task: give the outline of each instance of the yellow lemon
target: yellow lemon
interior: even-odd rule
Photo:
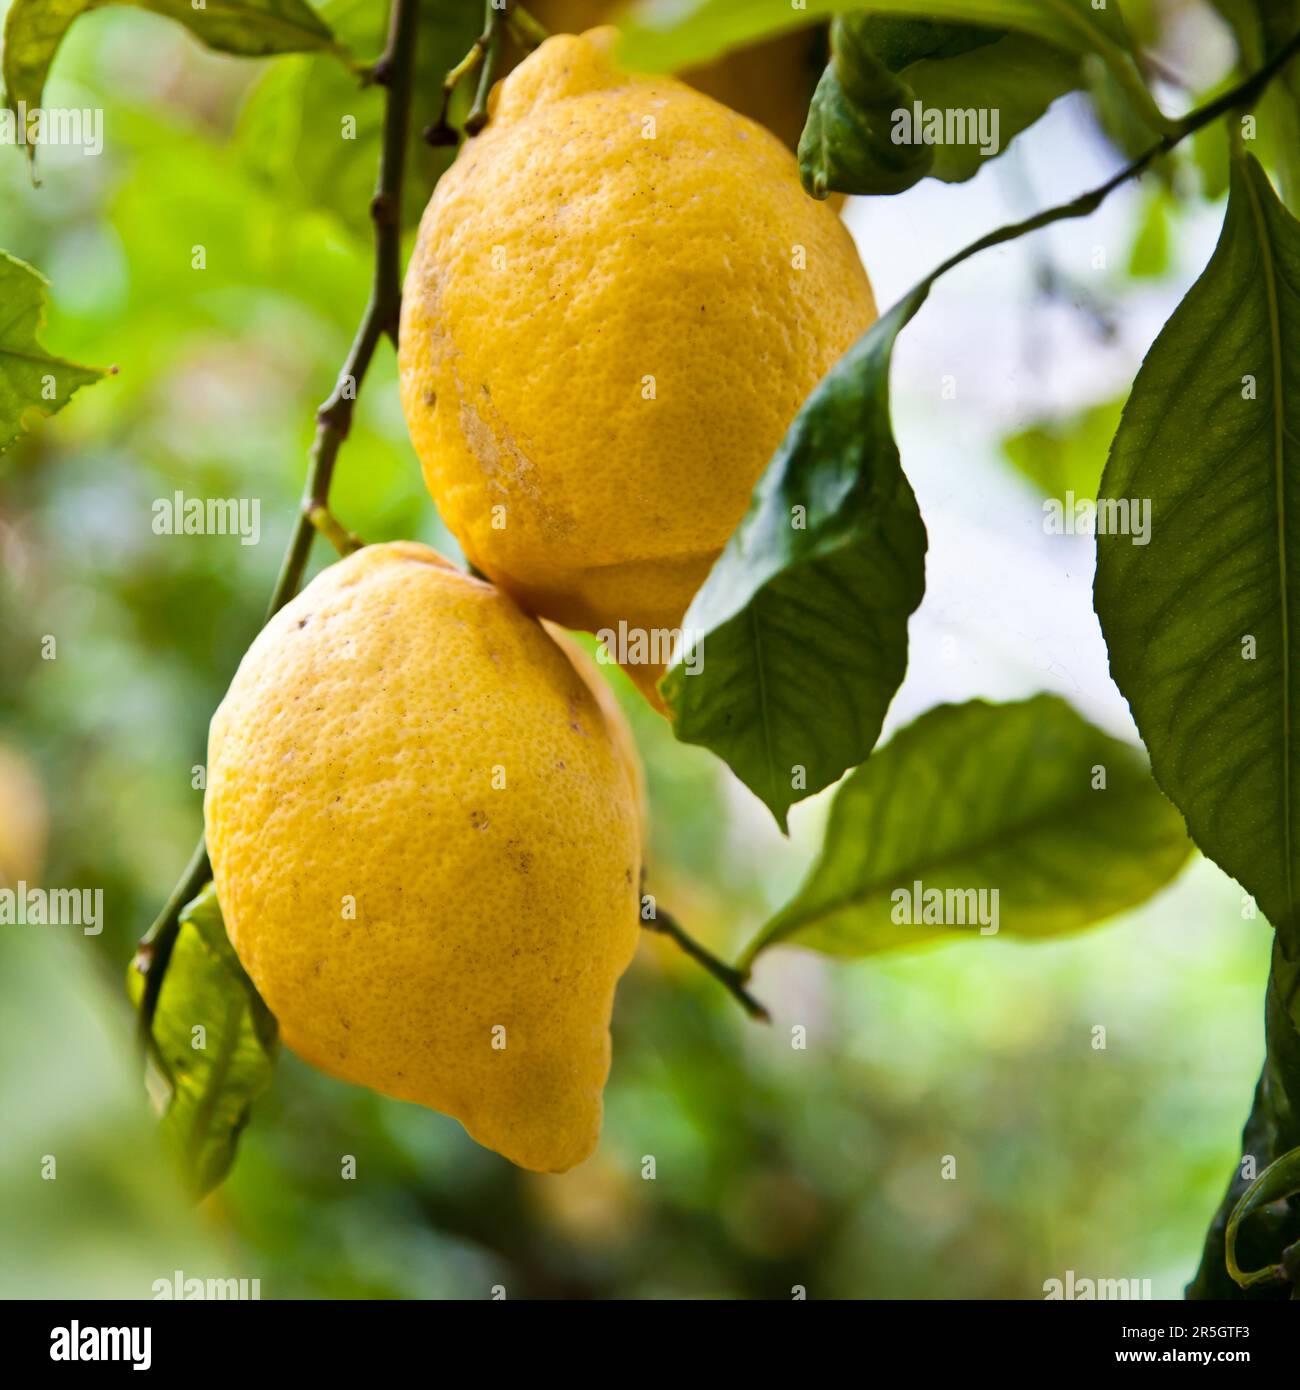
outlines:
[[[28,759],[12,748],[0,745],[0,887],[15,887],[20,881],[35,885],[41,874],[48,828],[45,798],[39,778]]]
[[[527,1169],[561,1172],[587,1157],[597,1142],[610,1057],[609,1022],[615,986],[636,948],[641,845],[634,779],[587,681],[548,634],[495,587],[458,572],[422,545],[398,543],[368,547],[327,569],[273,619],[252,644],[211,724],[205,817],[215,882],[232,944],[294,1051],[326,1072],[456,1116],[474,1138]]]
[[[680,72],[683,81],[771,129],[792,150],[796,149],[820,69],[824,39],[816,27],[803,27],[730,52],[710,62]],[[619,19],[627,10],[626,0],[531,0],[525,7],[545,28],[553,32],[578,33]]]
[[[651,696],[673,631],[747,505],[752,488],[814,384],[876,317],[871,290],[851,239],[834,212],[803,194],[793,157],[770,132],[674,79],[626,75],[610,59],[615,30],[550,38],[498,87],[490,126],[467,144],[432,196],[407,273],[399,345],[400,388],[410,434],[442,516],[474,564],[532,611],[571,627],[612,634],[633,678]]]
[[[603,715],[612,740],[634,788],[634,798],[644,844],[648,814],[648,801],[644,770],[630,725],[608,681],[602,676],[596,663],[572,635],[553,623],[543,620],[542,625],[569,657],[576,670],[592,692]]]

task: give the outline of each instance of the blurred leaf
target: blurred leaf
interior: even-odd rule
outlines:
[[[1045,497],[1062,499],[1071,491],[1077,499],[1095,499],[1111,442],[1119,423],[1123,401],[1095,404],[1066,419],[1043,421],[1005,439],[1002,447],[1012,465],[1039,488]]]
[[[1149,189],[1129,257],[1128,274],[1135,279],[1159,278],[1167,273],[1170,267],[1170,194],[1165,186],[1156,184]]]
[[[79,366],[50,355],[39,345],[38,334],[44,322],[47,281],[30,266],[0,250],[0,303],[5,307],[0,326],[0,454],[38,418],[58,412],[78,389],[101,379],[105,371]]]
[[[1214,121],[1194,134],[1191,139],[1193,162],[1200,175],[1202,196],[1208,201],[1216,201],[1227,193],[1230,181],[1231,161],[1231,148],[1226,125],[1221,121]]]
[[[1300,727],[1300,654],[1294,625],[1300,610],[1300,473],[1300,226],[1279,201],[1260,165],[1250,157],[1236,166],[1222,235],[1210,263],[1157,338],[1136,379],[1102,480],[1102,498],[1150,499],[1152,518],[1149,545],[1133,546],[1128,536],[1100,534],[1094,600],[1109,650],[1112,675],[1128,699],[1160,784],[1182,811],[1202,852],[1245,886],[1286,941],[1296,933],[1295,877],[1300,866],[1300,795],[1292,730]]]
[[[384,103],[383,88],[361,85],[356,75],[326,56],[290,58],[269,68],[250,93],[240,118],[236,142],[242,161],[281,198],[333,214],[355,234],[368,240],[372,233],[369,207],[375,184],[381,145]],[[403,223],[416,226],[436,181],[455,157],[455,149],[429,147],[421,132],[435,121],[440,108],[443,78],[474,42],[482,23],[481,8],[458,0],[426,0],[421,9],[403,198]],[[385,38],[385,12],[367,0],[336,0],[322,9],[341,39],[356,52],[379,51]],[[467,103],[465,83],[457,97]]]
[[[873,325],[823,379],[805,403],[755,490],[749,510],[682,620],[684,633],[703,636],[701,670],[690,676],[679,662],[661,683],[678,739],[712,748],[764,802],[784,830],[789,805],[823,788],[868,756],[907,664],[907,621],[923,597],[926,533],[893,438],[889,410],[889,368],[896,337],[924,303],[932,283],[927,279]]]
[[[178,1161],[187,1184],[197,1196],[204,1196],[222,1181],[234,1161],[236,1143],[255,1100],[268,1088],[273,1078],[277,1048],[277,1025],[244,972],[227,937],[214,886],[210,883],[181,913],[179,932],[161,989],[152,1029],[171,1092],[160,1126],[165,1142]],[[133,968],[128,975],[129,990],[138,1006],[143,977]],[[195,1029],[203,1028],[202,1046],[196,1044]]]
[[[1041,695],[1023,702],[999,705],[978,701],[935,708],[902,731],[848,778],[835,796],[821,857],[795,899],[767,924],[739,962],[745,968],[771,944],[792,944],[839,956],[857,956],[914,944],[933,937],[980,930],[973,912],[964,927],[899,919],[903,894],[910,920],[914,890],[997,891],[997,929],[1015,936],[1048,937],[1076,930],[1142,903],[1175,876],[1192,850],[1179,816],[1155,786],[1137,750],[1100,732],[1057,697]],[[1098,769],[1104,769],[1105,786],[1097,787]]]
[[[191,0],[122,0],[181,23],[210,48],[245,57],[336,48],[331,31],[304,0],[224,0],[199,9]],[[21,100],[29,109],[39,106],[49,68],[65,33],[77,18],[117,0],[14,0],[6,18],[4,33],[3,74],[9,105],[15,109]]]

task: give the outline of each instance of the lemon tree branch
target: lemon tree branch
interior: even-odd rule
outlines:
[[[721,960],[689,936],[672,915],[663,909],[656,907],[655,916],[642,921],[642,927],[670,937],[689,956],[722,983],[753,1019],[770,1023],[770,1013],[745,987],[747,977],[745,973]]]
[[[358,543],[332,517],[327,503],[338,454],[350,430],[356,397],[379,343],[386,337],[396,344],[401,302],[400,245],[400,209],[413,80],[414,55],[420,0],[393,0],[386,49],[367,74],[368,81],[387,89],[379,170],[370,209],[375,235],[374,272],[367,306],[332,393],[316,412],[317,431],[310,452],[303,498],[266,613],[267,621],[297,593],[317,531],[352,549]],[[133,966],[145,977],[139,1010],[139,1030],[146,1047],[154,1047],[152,1026],[163,979],[175,944],[181,910],[212,876],[210,864],[202,836],[186,869],[137,951]]]

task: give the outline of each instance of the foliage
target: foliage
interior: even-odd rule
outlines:
[[[37,420],[62,408],[79,388],[101,379],[105,372],[73,364],[46,353],[37,338],[44,319],[46,282],[36,270],[4,252],[0,252],[0,300],[5,306],[5,320],[0,326],[0,453]]]
[[[1131,908],[1164,886],[1183,868],[1191,849],[1178,815],[1153,786],[1142,760],[1131,747],[1099,732],[1056,697],[1043,696],[1006,706],[975,702],[937,707],[898,734],[840,786],[833,804],[821,858],[797,896],[769,922],[741,959],[747,966],[768,946],[787,943],[845,956],[865,955],[942,936],[1004,931],[1014,936],[1045,938],[1078,929]],[[962,897],[963,918],[955,931],[943,901],[950,892]]]
[[[925,299],[926,287],[914,292],[874,325],[825,377],[799,414],[753,497],[752,506],[684,618],[684,630],[700,633],[706,657],[699,672],[687,678],[682,671],[689,654],[664,678],[664,698],[673,710],[676,737],[711,747],[763,799],[784,829],[790,804],[827,786],[869,754],[906,666],[907,621],[923,592],[925,533],[910,487],[901,471],[889,421],[888,374],[894,340]]]
[[[247,1122],[252,1105],[268,1087],[273,1076],[277,1037],[277,1025],[243,970],[229,941],[214,886],[210,883],[181,912],[177,939],[164,981],[153,1026],[157,1060],[166,1090],[160,1127],[165,1144],[196,1196],[203,1196],[222,1181],[234,1161],[238,1137]],[[143,980],[133,966],[127,978],[134,1003],[138,1004]]]
[[[1194,1296],[1286,1297],[1296,1239],[1294,1152],[1300,1145],[1300,1038],[1295,1011],[1297,815],[1294,696],[1296,367],[1300,234],[1297,227],[1300,5],[1217,0],[1238,44],[1238,65],[1187,118],[1168,117],[1146,87],[1144,53],[1116,5],[1097,10],[1085,0],[888,0],[863,18],[847,0],[814,0],[796,15],[783,0],[689,0],[670,9],[646,6],[625,47],[630,60],[672,68],[795,24],[833,19],[831,51],[799,152],[810,189],[895,194],[926,176],[959,183],[983,167],[977,151],[896,146],[886,119],[899,104],[1000,105],[1009,140],[1082,83],[1108,134],[1135,162],[1092,193],[981,239],[922,279],[844,356],[805,402],[684,624],[705,633],[705,672],[687,682],[676,668],[663,687],[675,717],[651,791],[683,817],[668,842],[685,863],[723,799],[716,768],[681,745],[703,744],[759,796],[785,831],[791,806],[839,780],[820,861],[748,948],[745,967],[778,941],[849,956],[910,944],[928,933],[892,920],[891,894],[924,874],[927,887],[1004,890],[1007,934],[1058,935],[1134,907],[1176,876],[1194,844],[1244,886],[1278,934],[1267,1004],[1267,1056],[1243,1146],[1265,1169],[1253,1186],[1239,1167],[1210,1232]],[[1054,699],[938,706],[872,754],[907,666],[908,620],[923,598],[927,533],[893,433],[889,377],[895,345],[944,273],[977,253],[1097,208],[1116,186],[1150,168],[1162,177],[1129,264],[1132,276],[1162,277],[1188,160],[1231,186],[1222,235],[1211,262],[1151,348],[1120,419],[1098,496],[1104,505],[1151,503],[1151,543],[1100,527],[1095,600],[1116,681],[1129,701],[1166,803],[1135,752]],[[335,374],[364,277],[354,254],[310,226],[318,211],[359,237],[372,220],[362,207],[378,158],[395,150],[380,92],[351,85],[382,33],[366,7],[269,0],[207,12],[160,1],[142,7],[179,19],[209,48],[244,56],[299,52],[258,79],[229,152],[177,132],[153,150],[154,112],[129,112],[140,171],[104,198],[121,240],[94,253],[126,265],[136,319],[114,339],[127,302],[108,276],[87,295],[80,346],[93,358],[115,340],[138,373],[106,404],[89,392],[50,433],[68,466],[64,479],[38,467],[46,430],[6,456],[17,508],[55,518],[116,452],[143,451],[154,477],[264,487],[290,508],[287,464],[303,432],[272,409],[244,438],[256,459],[232,460],[226,414],[203,421],[192,446],[149,393],[147,368],[166,363],[171,391],[186,389],[172,346],[195,333],[196,377],[229,346],[285,375],[271,384],[300,399]],[[255,590],[210,551],[203,561],[110,566],[102,607],[168,653],[140,680],[84,615],[86,644],[152,719],[107,753],[80,690],[37,696],[31,620],[24,618],[0,691],[22,691],[28,732],[73,770],[80,741],[114,788],[141,752],[136,820],[193,804],[174,787],[174,764],[195,757],[212,695],[255,623]],[[198,1193],[222,1181],[253,1102],[272,1082],[274,1026],[232,956],[210,888],[178,915],[151,1033],[172,1089],[162,1131]],[[685,1152],[704,1116],[727,1115],[752,1154],[781,1143],[780,1127],[740,1099],[746,1073],[725,1023],[703,1020],[690,995],[648,992],[630,1005],[638,1022],[656,997],[659,1060],[641,1055],[619,1104],[631,1111],[655,1064],[674,1076],[655,1104],[680,1104],[676,1138]],[[103,374],[48,356],[37,340],[45,298],[38,274],[6,252],[0,286],[18,307],[0,341],[0,444]],[[387,466],[391,493],[340,478],[351,521],[372,534],[430,529],[392,413],[368,404],[348,445],[349,460]],[[1092,497],[1099,440],[1115,408],[1104,405],[1007,441],[1013,464],[1046,492]],[[68,27],[94,4],[14,0],[6,26],[4,72],[9,102],[37,102]],[[457,1229],[455,1193],[423,1187],[394,1111],[383,1110],[388,1171],[465,1239],[489,1249],[506,1239],[478,1205]],[[463,8],[427,7],[416,109],[437,116],[440,80],[476,27]],[[153,891],[159,870],[142,844],[102,860],[82,837],[63,863],[122,886],[126,917]],[[158,261],[193,241],[201,210],[244,264],[198,293]],[[407,227],[448,157],[419,145],[414,121],[400,152],[415,173],[398,221]],[[746,1211],[788,1201],[795,1157],[782,1151]],[[9,249],[34,256],[48,214],[34,213],[4,231]],[[290,224],[284,246],[258,242],[273,206]],[[96,809],[67,801],[63,827],[94,828]],[[718,1039],[723,1053],[699,1080],[684,1076]],[[212,1052],[184,1050],[194,1021],[205,1022]],[[274,1164],[274,1137],[254,1140],[253,1163]],[[512,1174],[492,1194],[517,1205],[523,1191]],[[837,1197],[818,1210],[829,1225],[850,1208]],[[249,330],[247,285],[268,322]],[[356,113],[356,144],[331,141]],[[279,348],[286,339],[305,345],[292,365]],[[59,537],[61,563],[75,557],[76,539]],[[533,1260],[532,1287],[554,1287]],[[717,838],[702,860],[727,858]]]
[[[1149,499],[1154,519],[1148,545],[1116,530],[1099,536],[1096,599],[1115,679],[1132,707],[1157,779],[1184,813],[1197,844],[1252,894],[1271,923],[1290,940],[1297,930],[1293,887],[1300,847],[1291,825],[1300,818],[1289,731],[1296,722],[1292,613],[1300,595],[1287,480],[1293,437],[1300,434],[1296,345],[1300,329],[1300,226],[1283,207],[1256,161],[1236,168],[1223,234],[1212,261],[1148,353],[1123,415],[1101,485],[1102,502]]]

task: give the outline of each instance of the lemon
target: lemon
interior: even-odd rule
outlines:
[[[686,607],[747,507],[750,492],[802,403],[826,371],[875,318],[875,303],[855,247],[835,213],[803,194],[793,156],[770,132],[674,79],[623,74],[609,57],[615,29],[548,39],[497,88],[489,127],[468,144],[434,191],[408,268],[399,341],[400,391],[411,437],[440,513],[474,564],[531,610],[573,628],[612,634],[633,678],[650,696]]]
[[[493,586],[462,574],[422,545],[399,543],[367,547],[323,572],[273,619],[252,644],[211,724],[205,818],[215,883],[231,941],[293,1051],[324,1071],[457,1117],[476,1140],[527,1169],[563,1172],[596,1146],[610,1056],[609,1022],[615,986],[637,947],[641,834],[629,750],[618,746],[587,680],[546,632]]]
[[[15,888],[20,881],[34,885],[41,875],[47,836],[47,817],[44,793],[35,769],[27,758],[12,747],[0,745],[0,887]]]
[[[796,150],[819,72],[817,59],[823,40],[817,28],[802,27],[729,52],[708,63],[684,70],[679,76],[691,86],[765,125],[792,150]],[[526,8],[548,31],[576,33],[620,19],[627,9],[626,0],[531,0]]]

